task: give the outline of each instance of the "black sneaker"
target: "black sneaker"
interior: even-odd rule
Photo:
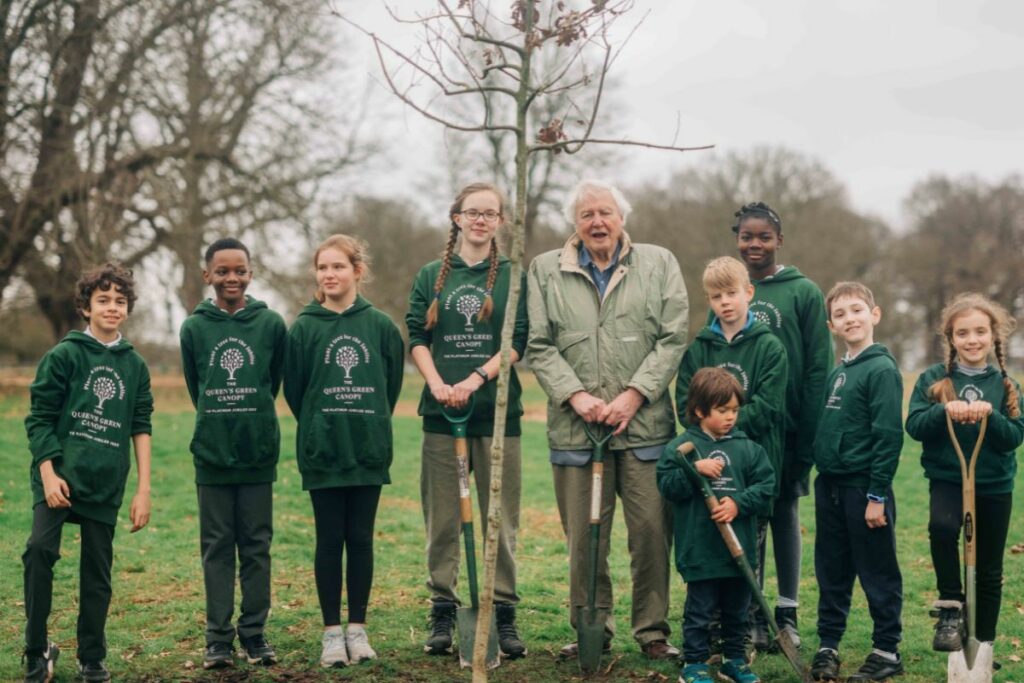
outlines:
[[[48,683],[53,680],[55,665],[60,653],[58,646],[54,642],[49,641],[46,650],[39,654],[24,654],[23,659],[26,663],[25,683]]]
[[[430,615],[431,633],[424,646],[424,652],[431,655],[440,655],[453,654],[453,634],[456,616],[456,604],[452,602],[435,602],[432,607]]]
[[[219,669],[232,667],[234,665],[233,656],[234,649],[230,643],[219,641],[208,644],[204,652],[203,669]]]
[[[865,661],[858,670],[847,678],[847,683],[860,683],[868,681],[882,681],[904,672],[902,661],[898,654],[895,662],[888,659],[872,651],[867,657]]]
[[[801,641],[798,627],[797,616],[797,609],[792,607],[776,607],[774,612],[775,620],[781,632],[787,634],[795,647],[799,649],[801,646]],[[773,643],[773,650],[778,648],[777,644]]]
[[[269,666],[277,663],[276,653],[263,634],[259,634],[245,639],[240,639],[240,656],[244,657],[249,664],[256,665]]]
[[[813,681],[833,682],[839,680],[839,672],[841,661],[837,651],[827,648],[820,648],[813,657],[810,672]]]
[[[941,652],[954,652],[962,649],[962,633],[963,625],[961,607],[943,606],[929,612],[930,616],[937,618],[932,646],[933,650]]]
[[[79,661],[79,678],[88,683],[100,683],[111,680],[111,675],[109,671],[102,660],[96,661]]]
[[[509,604],[495,604],[499,647],[501,655],[509,659],[517,659],[527,655],[527,647],[518,634],[516,626],[516,606]]]

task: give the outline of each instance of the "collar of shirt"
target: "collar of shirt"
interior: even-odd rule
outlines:
[[[88,325],[85,328],[84,333],[89,336],[95,339],[108,348],[112,348],[120,343],[122,339],[122,336],[120,332],[118,332],[117,338],[110,342],[103,342],[96,337],[93,333]]]
[[[752,311],[748,310],[747,320],[739,333],[732,338],[736,340],[752,326],[756,319]],[[710,331],[724,338],[724,333],[719,319],[716,315],[709,326]]]
[[[617,245],[608,267],[602,270],[594,261],[591,255],[581,241],[579,247],[579,265],[590,273],[592,279],[597,286],[602,296],[610,280],[612,274],[618,265],[622,246],[621,239]]]

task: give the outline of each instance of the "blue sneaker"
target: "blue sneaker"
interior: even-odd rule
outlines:
[[[718,673],[720,679],[737,683],[761,683],[761,679],[757,675],[752,672],[744,659],[740,658],[738,659],[730,659],[723,663]]]
[[[685,665],[682,669],[678,679],[678,683],[713,683],[708,665],[703,663],[694,663]]]

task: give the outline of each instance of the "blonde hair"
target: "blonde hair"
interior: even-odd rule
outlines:
[[[328,237],[317,247],[312,259],[314,271],[317,267],[320,254],[327,249],[336,249],[346,254],[356,273],[356,284],[358,292],[361,285],[372,282],[372,273],[370,269],[370,259],[367,242],[359,238],[341,233],[337,233]],[[314,297],[318,302],[324,303],[326,296],[318,285]]]
[[[870,309],[876,308],[876,304],[872,291],[865,285],[859,282],[851,281],[842,281],[836,283],[827,294],[825,303],[826,307],[827,319],[831,321],[831,306],[837,300],[844,297],[853,298],[858,298],[865,302]]]
[[[946,375],[931,385],[929,395],[932,400],[942,403],[957,400],[951,377],[957,356],[957,352],[952,342],[954,324],[956,319],[972,311],[980,312],[988,317],[992,332],[994,354],[1001,372],[1005,393],[1005,406],[1008,416],[1015,418],[1020,415],[1018,404],[1018,392],[1015,384],[1009,377],[1006,369],[1004,348],[1006,340],[1016,327],[1016,321],[1004,307],[980,293],[964,293],[955,297],[942,311],[940,333],[947,349]]]
[[[732,257],[727,256],[714,259],[707,264],[703,273],[702,282],[705,293],[710,295],[711,291],[721,291],[730,287],[745,288],[751,284],[747,269],[743,263]]]
[[[499,213],[504,214],[505,200],[503,193],[494,185],[489,183],[477,182],[466,186],[458,193],[449,210],[449,217],[451,225],[445,249],[442,253],[441,268],[434,284],[434,297],[425,315],[424,326],[427,330],[433,329],[437,323],[441,293],[451,268],[451,260],[460,230],[455,218],[462,210],[462,204],[469,195],[479,192],[492,192],[499,200]],[[499,264],[498,249],[496,239],[492,237],[489,252],[489,267],[485,290],[485,296],[480,310],[477,314],[477,321],[482,322],[490,319],[494,307],[492,295]]]

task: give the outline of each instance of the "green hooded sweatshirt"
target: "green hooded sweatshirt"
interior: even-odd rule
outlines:
[[[664,498],[673,503],[675,559],[677,568],[686,582],[742,576],[720,535],[716,524],[711,520],[701,490],[691,484],[676,449],[684,443],[693,442],[697,450],[692,460],[710,458],[723,461],[725,466],[720,477],[711,481],[711,489],[718,499],[729,497],[736,502],[739,512],[731,524],[753,569],[757,567],[757,519],[771,515],[773,495],[776,488],[775,475],[764,449],[736,428],[717,441],[697,427],[691,426],[687,431],[667,444],[657,464],[657,485]]]
[[[404,347],[400,332],[388,316],[375,308],[364,297],[358,296],[353,305],[341,313],[335,313],[314,301],[305,307],[289,331],[286,348],[284,383],[285,397],[298,422],[296,452],[304,490],[390,483],[389,468],[393,458],[392,415],[403,383]]]
[[[820,474],[837,479],[840,486],[866,488],[869,495],[886,496],[898,466],[903,441],[902,418],[903,380],[895,360],[885,346],[875,342],[851,360],[844,360],[831,371],[826,385],[828,389],[815,440],[815,463]]]
[[[1002,376],[998,369],[990,365],[982,375],[967,375],[954,368],[951,376],[957,397],[966,401],[983,400],[992,403],[993,411],[989,418],[985,437],[976,467],[976,492],[985,495],[998,495],[1012,493],[1017,469],[1015,451],[1024,440],[1024,417],[1013,418],[1008,416],[1005,402],[1006,394]],[[937,364],[924,371],[916,383],[910,401],[906,430],[911,437],[922,442],[922,463],[927,479],[962,484],[958,457],[953,449],[947,429],[944,405],[933,401],[928,394],[929,388],[937,381],[947,376],[944,364]],[[971,457],[979,431],[979,425],[955,424],[954,429],[965,458]],[[1018,395],[1018,410],[1024,416],[1024,402],[1019,385],[1014,382]]]
[[[751,315],[745,328],[728,342],[722,334],[717,318],[709,325],[704,327],[686,351],[680,363],[676,384],[676,402],[677,416],[682,424],[686,426],[686,406],[690,381],[697,370],[706,367],[723,367],[736,376],[745,394],[736,427],[764,448],[775,472],[775,495],[778,495],[781,485],[785,396],[788,373],[786,352],[782,343],[765,324],[757,320]]]
[[[509,292],[511,264],[507,258],[500,257],[492,298],[494,307],[490,320],[483,322],[479,321],[476,314],[484,300],[490,263],[487,259],[470,267],[457,253],[450,258],[450,270],[441,293],[437,325],[428,331],[425,327],[426,312],[435,297],[434,286],[442,261],[434,261],[421,268],[414,281],[409,300],[409,311],[406,316],[410,347],[429,346],[436,370],[447,384],[455,384],[465,379],[500,350],[501,334]],[[476,393],[473,414],[467,424],[467,435],[472,436],[492,436],[497,382],[486,382]],[[424,386],[418,410],[423,419],[423,430],[430,433],[451,434],[451,427],[429,389]],[[520,417],[523,413],[520,382],[513,366],[510,379],[506,427],[506,436],[521,435]],[[512,347],[523,358],[528,330],[526,300],[526,275],[522,276]]]
[[[109,348],[85,332],[72,331],[39,362],[35,379],[30,388],[31,408],[25,422],[32,459],[30,473],[34,506],[45,502],[39,464],[51,459],[55,472],[68,483],[72,511],[84,517],[112,525],[116,523],[130,467],[131,436],[143,433],[150,434],[153,405],[148,367],[125,339]]]
[[[269,483],[276,479],[276,467],[280,450],[280,432],[275,407],[275,398],[280,387],[287,330],[282,318],[260,301],[246,296],[246,306],[232,315],[219,308],[210,300],[200,303],[182,325],[180,335],[183,370],[190,397],[197,411],[194,432],[190,447],[196,471],[196,484],[208,485]]]

